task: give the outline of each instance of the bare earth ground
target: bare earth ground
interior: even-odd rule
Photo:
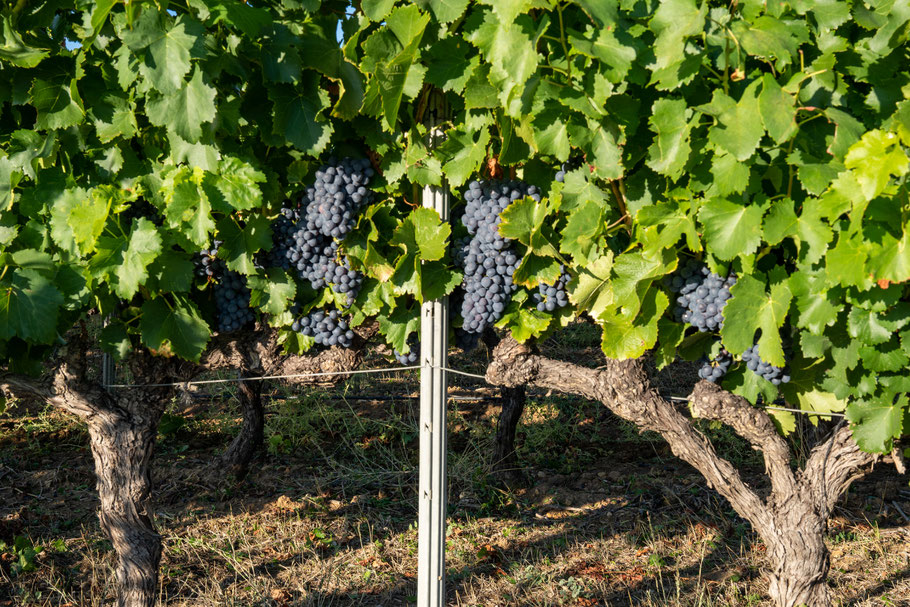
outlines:
[[[395,376],[355,379],[327,391],[296,394],[274,387],[266,418],[268,450],[245,482],[237,483],[209,471],[208,462],[227,445],[238,423],[229,385],[214,401],[196,398],[191,407],[177,402],[163,424],[154,467],[156,519],[164,540],[160,602],[170,606],[411,605],[416,581],[417,404],[415,375]],[[714,606],[767,605],[760,566],[763,547],[740,518],[655,436],[643,435],[594,404],[552,395],[532,394],[519,430],[519,454],[525,481],[507,490],[488,476],[498,405],[494,402],[453,402],[449,418],[450,480],[447,567],[450,606]],[[40,407],[20,405],[0,417],[0,559],[0,605],[109,606],[114,595],[111,548],[98,529],[91,456],[86,431],[69,417]],[[880,466],[871,476],[854,484],[832,523],[828,537],[832,555],[831,585],[841,607],[910,606],[910,486],[890,467]],[[761,483],[761,462],[748,447],[724,430],[704,426],[722,452],[747,471],[749,482]],[[600,354],[576,338],[549,344],[550,354],[597,366]],[[659,378],[667,393],[686,394],[692,369],[673,367]],[[452,388],[457,394],[496,397],[496,391],[467,379]],[[484,354],[451,363],[482,372]],[[366,366],[387,365],[380,352]]]

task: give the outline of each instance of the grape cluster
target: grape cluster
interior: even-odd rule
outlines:
[[[470,333],[458,327],[454,328],[455,346],[465,352],[470,352],[477,348],[480,342],[481,337],[481,333]]]
[[[356,225],[357,212],[370,201],[372,193],[367,187],[374,173],[368,159],[355,160],[347,158],[340,161],[331,161],[316,171],[316,182],[307,189],[302,202],[303,210],[298,216],[292,233],[287,237],[285,254],[290,267],[296,268],[300,276],[318,290],[329,285],[335,292],[347,295],[347,305],[352,304],[362,285],[363,275],[352,268],[348,259],[339,259],[339,243]]]
[[[571,277],[562,265],[560,276],[554,284],[550,285],[541,282],[538,286],[538,291],[533,294],[533,299],[536,304],[538,311],[545,312],[543,311],[551,312],[568,304],[568,299],[566,287]]]
[[[713,383],[717,383],[727,372],[732,362],[732,357],[726,349],[722,349],[717,357],[711,360],[705,359],[702,366],[698,372],[699,377],[707,380]]]
[[[407,366],[414,365],[419,361],[420,343],[416,333],[412,333],[409,337],[407,343],[410,351],[406,354],[399,352],[396,348],[394,351],[394,356],[399,363]]]
[[[291,250],[295,242],[294,237],[297,230],[297,225],[301,219],[300,209],[295,207],[285,207],[280,210],[280,216],[271,224],[273,235],[273,247],[266,253],[263,265],[267,267],[275,267],[287,270],[291,268]]]
[[[758,354],[758,346],[754,345],[743,353],[742,358],[748,369],[767,380],[776,386],[790,381],[790,377],[783,368],[775,366],[763,361]]]
[[[464,270],[463,295],[461,310],[464,331],[478,334],[501,318],[504,311],[517,287],[511,278],[519,261],[510,240],[499,235],[500,214],[512,201],[529,196],[538,201],[542,198],[536,186],[514,181],[472,181],[465,193],[466,207],[462,220],[471,237],[454,255],[456,262],[460,261]]]
[[[214,292],[218,321],[218,331],[223,332],[232,332],[244,328],[255,321],[255,316],[250,305],[251,292],[245,283],[245,279],[237,272],[225,271],[220,280],[214,287]]]
[[[292,322],[292,330],[306,336],[312,337],[318,345],[327,347],[338,346],[349,349],[355,336],[347,320],[342,317],[337,310],[331,310],[327,312],[323,310],[314,310]]]
[[[236,272],[228,270],[223,261],[217,258],[217,253],[222,241],[215,240],[211,249],[202,250],[197,257],[195,263],[197,275],[208,281],[214,282],[213,290],[216,309],[216,325],[218,331],[228,333],[242,329],[255,321],[255,315],[251,307],[251,290],[246,286],[245,278]]]
[[[675,311],[679,319],[694,326],[701,332],[715,331],[723,327],[723,310],[727,301],[731,297],[730,288],[737,282],[734,273],[724,278],[712,272],[705,266],[695,261],[691,261],[669,280],[668,287],[677,294]]]

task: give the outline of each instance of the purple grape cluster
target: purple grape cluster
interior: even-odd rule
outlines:
[[[309,313],[298,318],[292,324],[292,330],[306,336],[314,338],[316,344],[325,347],[340,346],[344,348],[350,348],[355,335],[349,324],[348,320],[342,317],[337,310],[331,310],[327,312],[323,310],[314,310]]]
[[[713,383],[717,383],[727,372],[732,362],[732,357],[726,349],[722,349],[717,357],[711,360],[705,359],[702,366],[699,370],[698,374],[700,378],[707,380]]]
[[[341,259],[339,253],[340,241],[355,227],[357,214],[361,208],[369,203],[373,192],[367,187],[374,173],[368,159],[346,159],[339,161],[331,161],[316,171],[314,184],[307,189],[301,203],[302,211],[285,215],[288,220],[293,222],[293,229],[282,235],[283,240],[275,241],[278,252],[283,250],[289,267],[295,268],[301,277],[310,282],[315,290],[330,286],[335,292],[347,295],[347,304],[352,305],[362,285],[363,275],[352,268],[348,258]]]
[[[414,365],[418,362],[420,353],[420,343],[416,333],[412,333],[407,340],[409,350],[408,354],[402,353],[395,349],[393,351],[395,359],[401,364],[407,366]]]
[[[568,299],[566,287],[571,277],[563,266],[560,266],[561,274],[555,283],[551,285],[541,282],[538,286],[538,291],[533,294],[533,299],[536,304],[538,311],[545,312],[543,311],[551,312],[557,309],[568,305]]]
[[[758,348],[757,344],[751,347],[743,353],[742,358],[746,364],[747,368],[776,386],[790,381],[790,375],[786,373],[785,369],[763,361],[758,354]]]
[[[509,240],[499,234],[500,214],[512,201],[529,196],[539,202],[541,196],[536,186],[516,181],[472,181],[464,195],[467,204],[462,220],[472,238],[454,254],[455,261],[460,261],[464,270],[462,310],[463,323],[462,329],[469,333],[479,334],[499,320],[517,287],[511,279],[519,260]]]
[[[216,326],[218,331],[227,333],[239,330],[255,322],[255,315],[251,307],[251,293],[246,284],[246,279],[238,273],[228,270],[224,262],[216,257],[222,241],[215,240],[211,249],[202,250],[196,257],[195,264],[197,275],[214,283],[213,290],[216,309]]]
[[[736,276],[732,273],[725,278],[711,272],[707,267],[694,260],[688,263],[675,275],[670,279],[667,285],[677,295],[675,311],[678,319],[695,327],[701,332],[716,331],[723,327],[723,310],[727,301],[731,296],[730,289],[736,282]]]

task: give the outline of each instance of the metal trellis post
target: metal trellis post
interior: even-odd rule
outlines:
[[[421,340],[420,444],[418,538],[418,578],[417,607],[443,607],[445,603],[446,469],[446,414],[447,386],[445,368],[447,364],[447,337],[448,315],[446,298],[424,302],[421,308]],[[422,194],[423,207],[436,209],[443,221],[448,221],[449,191],[444,182],[441,187],[426,186]],[[444,117],[442,99],[432,94],[427,112],[432,147],[443,135],[436,125]]]

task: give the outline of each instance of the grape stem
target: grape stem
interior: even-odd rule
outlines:
[[[615,199],[621,214],[620,220],[625,222],[630,232],[632,231],[632,219],[628,212],[626,202],[622,192],[620,189],[621,180],[610,180],[610,186]]]

